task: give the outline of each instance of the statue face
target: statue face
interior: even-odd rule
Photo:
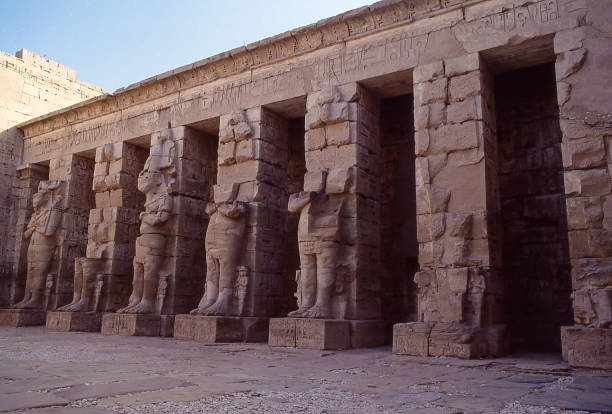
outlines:
[[[161,180],[161,176],[159,172],[152,171],[146,170],[141,171],[138,177],[138,190],[142,192],[147,192],[160,184]]]
[[[33,205],[34,209],[37,209],[41,207],[44,203],[46,198],[47,192],[47,190],[43,190],[38,192],[34,194],[33,199]]]

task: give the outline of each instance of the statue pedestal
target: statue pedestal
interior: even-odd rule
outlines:
[[[66,312],[55,311],[47,313],[46,322],[46,329],[53,331],[66,332],[76,331],[85,332],[100,332],[102,318],[104,314],[103,312]]]
[[[0,309],[0,325],[17,327],[26,326],[36,326],[45,324],[46,310],[36,309]]]
[[[384,346],[384,322],[379,320],[342,320],[298,318],[275,318],[270,320],[269,335],[269,346],[276,347],[290,347],[325,350],[330,349],[341,349]]]
[[[508,344],[508,333],[505,325],[494,325],[481,327],[468,325],[461,323],[424,322],[395,323],[393,330],[393,353],[399,355],[430,356],[435,357],[446,356],[470,359],[488,357],[498,357],[509,353]]]
[[[216,343],[231,342],[266,342],[268,339],[268,328],[269,318],[263,317],[243,317],[221,316],[178,315],[177,315],[175,320],[174,329],[174,339]]]
[[[592,328],[576,326],[561,326],[562,352],[563,358],[572,366],[601,369],[612,369],[612,329]]]
[[[125,314],[109,313],[102,316],[101,333],[105,335],[140,336],[152,336],[171,337],[173,334],[175,315],[136,314]]]

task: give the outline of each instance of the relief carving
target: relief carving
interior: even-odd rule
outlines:
[[[242,287],[240,283],[247,283],[246,268],[240,269],[238,262],[242,248],[242,242],[246,227],[247,203],[234,200],[217,203],[209,203],[205,211],[210,217],[205,239],[207,271],[206,276],[205,292],[197,308],[191,311],[191,314],[216,316],[229,315],[235,313],[233,303],[234,296],[237,295],[240,303],[240,293],[246,298],[246,284]],[[238,312],[240,314],[244,305],[244,298]],[[236,281],[237,271],[241,273]],[[235,291],[238,282],[237,291]]]
[[[18,309],[42,309],[45,304],[45,290],[47,278],[56,249],[61,243],[61,239],[59,229],[61,225],[63,213],[63,198],[61,194],[62,181],[41,181],[38,191],[33,197],[33,213],[24,234],[30,241],[27,256],[27,275],[24,299],[14,306]]]
[[[245,307],[249,284],[249,279],[248,268],[245,266],[238,266],[236,271],[237,273],[237,277],[234,289],[234,298],[237,302],[237,312],[240,317],[244,314],[244,307]]]
[[[119,313],[152,313],[156,311],[156,301],[159,285],[160,271],[164,263],[166,243],[171,233],[168,223],[174,204],[172,187],[176,173],[174,165],[175,147],[172,140],[162,136],[156,145],[151,148],[151,152],[138,178],[138,190],[146,195],[145,210],[138,215],[141,221],[140,230],[140,235],[136,240],[136,250],[134,261],[133,289],[129,301],[128,306],[117,311]]]

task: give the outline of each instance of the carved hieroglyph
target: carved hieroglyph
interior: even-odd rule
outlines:
[[[159,284],[160,272],[165,259],[165,249],[167,240],[171,233],[167,223],[173,208],[172,185],[175,179],[175,144],[171,139],[161,136],[157,144],[151,148],[151,153],[145,164],[143,171],[138,176],[138,190],[146,194],[145,209],[139,216],[141,222],[140,231],[141,235],[136,239],[136,253],[134,259],[134,268],[133,287],[128,306],[118,311],[118,313],[153,313],[156,309],[156,302]]]
[[[31,239],[27,255],[27,278],[24,299],[14,306],[15,308],[26,309],[44,308],[44,293],[46,280],[56,249],[61,242],[58,229],[61,225],[63,210],[63,198],[61,194],[62,181],[44,181],[39,184],[39,189],[33,198],[34,211],[25,232],[25,237]]]
[[[247,203],[235,200],[231,202],[215,203],[209,203],[206,210],[210,218],[205,241],[207,270],[205,292],[197,308],[193,310],[192,314],[221,316],[234,314],[233,307],[233,301],[235,293],[240,293],[243,289],[242,295],[246,297],[246,286],[243,279],[246,275],[241,275],[238,281],[244,284],[235,292],[236,280],[236,274],[238,270],[238,262],[242,248],[242,243],[246,225]],[[241,304],[244,308],[244,298]],[[243,269],[242,274],[247,271]]]

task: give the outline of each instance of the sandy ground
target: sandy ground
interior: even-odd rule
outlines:
[[[0,327],[0,412],[91,414],[114,413],[410,413],[565,413],[612,412],[612,372],[569,368],[558,355],[524,354],[499,359],[467,361],[451,358],[423,358],[392,355],[389,347],[343,351],[323,351],[271,348],[264,344],[208,344],[178,341],[167,338],[123,337],[84,333],[50,333],[41,327],[19,328]]]

